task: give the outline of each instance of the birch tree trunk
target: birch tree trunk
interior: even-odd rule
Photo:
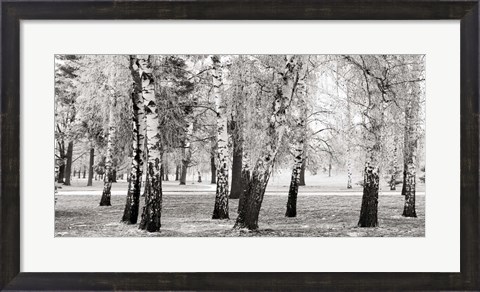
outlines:
[[[136,224],[138,219],[140,194],[141,194],[143,170],[144,164],[144,151],[146,126],[145,121],[145,110],[142,92],[142,82],[139,68],[136,64],[137,60],[136,56],[130,56],[130,70],[134,82],[132,95],[132,127],[133,131],[132,144],[132,158],[129,179],[128,189],[125,207],[122,221],[128,224]]]
[[[417,130],[417,126],[419,107],[417,99],[416,101],[417,96],[414,96],[414,92],[407,101],[405,113],[405,118],[404,159],[404,173],[402,193],[405,197],[404,211],[402,215],[406,217],[417,217],[415,207],[416,179],[416,161],[418,141]]]
[[[239,202],[237,212],[239,215],[241,211],[244,212],[245,196],[250,180],[251,176],[251,172],[249,162],[249,155],[248,148],[242,146],[242,156],[241,181],[240,185],[241,189],[239,198]],[[242,144],[244,139],[244,128],[246,124],[247,105],[245,100],[242,100],[243,103],[239,109],[241,110],[241,119],[243,123],[241,126],[242,128],[241,134]]]
[[[245,196],[249,183],[251,177],[251,173],[250,168],[248,162],[248,154],[245,150],[243,154],[242,164],[241,185],[241,191],[239,199],[239,205],[238,203],[237,213],[239,213],[243,210],[245,201]]]
[[[112,101],[110,105],[109,116],[109,124],[107,144],[107,149],[105,165],[104,186],[100,203],[100,206],[111,206],[111,187],[113,179],[113,164],[112,166],[113,161],[114,143],[116,136],[116,130],[114,122],[114,116],[113,112],[116,105],[116,98],[115,93],[111,89]]]
[[[186,185],[187,174],[188,166],[188,162],[185,161],[183,157],[187,156],[186,155],[186,149],[184,148],[180,151],[182,151],[182,160],[180,168],[180,180],[179,184],[182,185]]]
[[[63,183],[64,181],[65,168],[65,164],[63,161],[62,163],[59,167],[57,179],[57,183]]]
[[[352,168],[351,155],[351,151],[349,146],[347,149],[347,189],[352,189]]]
[[[65,154],[65,144],[63,140],[57,142],[58,145],[59,157],[61,161],[61,163],[58,168],[57,183],[62,183],[64,182],[65,164],[66,155]]]
[[[294,138],[295,144],[293,148],[294,162],[291,178],[291,181],[288,196],[286,213],[285,214],[286,217],[296,217],[296,210],[298,191],[302,166],[304,162],[304,151],[305,147],[304,142],[306,133],[305,129],[307,112],[306,97],[306,85],[304,80],[298,81],[297,91],[295,95],[296,102],[294,103],[295,107],[293,111],[293,116],[295,120]]]
[[[332,163],[332,154],[330,154],[328,169],[328,177],[331,177]]]
[[[251,176],[248,180],[241,208],[238,215],[234,228],[246,228],[250,230],[254,230],[258,229],[258,218],[266,187],[270,177],[279,146],[281,142],[285,128],[286,111],[294,93],[298,79],[298,71],[302,64],[299,61],[296,56],[287,56],[286,62],[280,80],[279,85],[277,85],[272,114],[269,120],[269,125],[267,131],[266,145],[256,163]]]
[[[143,192],[142,197],[146,197],[146,195],[149,191],[150,186],[148,170],[146,168],[145,171],[145,185],[143,189]]]
[[[379,140],[375,140],[374,145],[367,150],[367,158],[364,170],[364,181],[362,201],[360,217],[358,224],[359,227],[374,227],[378,226],[378,195],[380,178],[379,169],[379,162],[381,153],[380,150],[381,145]]]
[[[366,135],[370,135],[364,137],[364,141],[370,141],[367,147],[367,156],[363,175],[364,175],[363,193],[360,217],[358,224],[359,227],[378,227],[378,197],[380,181],[380,163],[382,156],[382,136],[384,117],[385,104],[378,100],[371,108],[366,118],[366,123],[365,128],[367,128]]]
[[[242,135],[238,132],[234,134],[233,141],[233,148],[232,171],[232,182],[230,194],[230,199],[239,199],[243,191],[242,186],[242,171],[243,149],[243,139],[237,136]],[[235,131],[242,131],[239,128],[239,124],[236,120],[231,123],[235,125]]]
[[[71,181],[71,170],[72,166],[73,150],[73,141],[70,141],[67,147],[66,158],[65,174],[64,172],[65,179],[64,184],[65,185],[69,186]]]
[[[384,114],[386,109],[385,96],[386,92],[380,86],[377,82],[377,86],[382,96],[378,96],[376,92],[371,91],[369,76],[372,75],[367,68],[365,60],[360,56],[363,65],[356,65],[361,68],[365,81],[366,91],[368,95],[368,104],[363,114],[364,132],[364,140],[367,144],[366,146],[367,154],[364,171],[364,178],[362,202],[358,227],[374,227],[378,226],[378,195],[380,180],[380,163],[382,156],[382,140],[384,120]]]
[[[298,185],[300,186],[304,186],[306,185],[305,180],[306,161],[306,157],[304,157],[301,168],[300,172],[300,176]]]
[[[346,136],[347,142],[347,149],[346,153],[347,165],[347,189],[352,189],[352,159],[351,150],[352,146],[351,135],[352,126],[351,109],[350,98],[348,90],[348,86],[347,89],[347,93],[346,91],[347,97],[347,138]],[[337,74],[337,79],[338,77],[338,72]]]
[[[382,138],[384,127],[384,114],[386,110],[386,103],[381,101],[384,99],[374,101],[374,105],[371,105],[369,112],[366,118],[367,121],[366,126],[369,137],[365,136],[365,141],[370,141],[370,145],[367,145],[367,155],[364,173],[364,181],[362,203],[360,217],[358,224],[359,227],[378,227],[378,196],[380,180],[380,164],[382,157]]]
[[[117,170],[116,165],[112,167],[112,183],[116,183],[117,181]]]
[[[213,90],[215,102],[215,107],[217,114],[216,122],[217,124],[217,147],[216,151],[217,157],[217,179],[215,203],[212,219],[228,219],[229,217],[228,197],[229,193],[228,178],[228,167],[227,163],[228,155],[228,140],[226,107],[221,90],[222,84],[222,70],[219,56],[215,55],[211,57],[213,64],[213,70],[212,74],[213,78]]]
[[[233,134],[233,148],[232,171],[232,182],[230,194],[230,199],[239,199],[243,191],[242,180],[243,155],[244,149],[244,133],[245,105],[244,96],[243,85],[236,89],[236,97],[234,101],[231,125],[231,127]],[[242,80],[242,75],[239,76],[240,80]]]
[[[392,174],[390,180],[390,190],[396,190],[397,172],[398,172],[397,163],[397,154],[398,150],[397,146],[398,142],[398,137],[396,133],[394,133],[394,139],[393,144],[394,142],[393,151],[392,171]]]
[[[192,151],[191,146],[191,139],[193,132],[193,121],[188,121],[185,130],[185,134],[184,143],[182,151],[182,163],[181,172],[180,185],[185,185],[186,183],[188,168],[191,162]]]
[[[215,159],[216,147],[216,139],[212,138],[211,143],[211,157],[210,161],[211,175],[211,184],[216,184],[216,163]]]
[[[164,159],[163,167],[164,165],[164,181],[169,181],[169,172],[168,161],[168,157],[169,156],[165,155],[163,161]]]
[[[145,196],[145,206],[143,207],[142,218],[140,225],[140,229],[146,230],[149,232],[156,232],[160,230],[161,224],[162,196],[162,181],[160,171],[162,162],[160,148],[159,121],[157,105],[155,93],[155,81],[153,71],[153,56],[149,55],[146,59],[142,58],[138,58],[136,64],[139,69],[142,82],[142,92],[145,109],[146,123],[147,163],[147,170],[149,178],[149,184]]]

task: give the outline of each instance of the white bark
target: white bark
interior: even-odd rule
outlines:
[[[254,172],[270,174],[272,169],[277,152],[285,131],[286,113],[287,108],[294,94],[299,75],[298,70],[299,63],[298,56],[287,55],[286,60],[286,64],[282,73],[281,72],[281,77],[283,80],[281,87],[276,96],[275,101],[273,114],[270,118],[270,122],[267,145],[255,165]]]
[[[213,219],[225,219],[229,218],[228,211],[228,197],[229,193],[228,178],[228,143],[227,120],[226,104],[223,97],[222,86],[222,67],[219,56],[215,55],[211,57],[213,64],[212,72],[213,80],[213,91],[215,103],[215,109],[217,113],[216,123],[217,127],[217,147],[216,151],[217,161],[217,183],[215,204],[213,216]]]
[[[417,92],[413,89],[408,98],[405,113],[405,134],[404,175],[402,194],[405,196],[405,202],[403,216],[410,217],[416,217],[415,203],[416,185],[416,177],[418,138],[418,121],[419,109]]]
[[[193,129],[194,125],[193,121],[189,120],[186,127],[185,132],[186,135],[185,138],[184,146],[185,150],[185,155],[183,158],[184,163],[189,164],[191,160],[192,153],[192,149],[191,138],[193,134]],[[188,119],[191,118],[190,116]]]
[[[149,186],[145,198],[145,205],[142,216],[142,221],[139,228],[145,229],[150,232],[159,231],[161,224],[160,220],[161,216],[162,201],[161,178],[161,174],[160,170],[162,161],[161,158],[159,129],[159,119],[155,93],[155,79],[153,73],[153,58],[150,54],[147,58],[138,58],[137,64],[141,73],[142,87],[146,117],[146,132],[147,154],[147,170],[149,177]]]
[[[144,164],[145,133],[146,129],[144,104],[141,81],[141,76],[137,62],[137,58],[134,56],[130,56],[130,70],[134,82],[132,96],[132,127],[133,131],[132,144],[132,156],[128,189],[126,204],[122,221],[131,224],[135,224],[138,218],[139,198],[141,190]]]
[[[244,201],[236,221],[235,228],[247,228],[253,230],[258,228],[258,217],[263,199],[264,193],[270,177],[274,164],[275,158],[285,130],[286,112],[295,91],[299,75],[298,71],[302,64],[297,56],[287,55],[285,66],[280,75],[279,85],[276,90],[273,111],[269,121],[269,125],[267,131],[267,139],[265,147],[257,160],[252,172],[247,189],[244,196]]]
[[[352,187],[352,159],[351,150],[352,146],[351,135],[352,126],[351,109],[351,105],[350,98],[348,90],[348,86],[347,89],[347,93],[346,91],[347,97],[347,129],[346,133],[347,133],[346,137],[347,143],[347,151],[346,155],[347,163],[347,189],[351,189]]]
[[[294,143],[292,151],[294,157],[294,161],[289,191],[288,196],[286,216],[289,217],[296,217],[296,204],[301,170],[305,157],[304,152],[305,148],[306,124],[307,109],[306,100],[306,75],[303,79],[299,80],[297,85],[297,89],[293,103],[294,107],[292,111],[292,116],[295,122],[294,130]]]
[[[109,91],[111,95],[110,101],[109,116],[108,136],[107,141],[107,151],[106,155],[105,168],[104,185],[100,206],[111,206],[111,188],[113,177],[112,178],[113,170],[113,159],[114,145],[114,141],[116,137],[116,128],[114,122],[114,109],[116,105],[116,98],[115,93],[113,89],[109,88],[108,92]]]

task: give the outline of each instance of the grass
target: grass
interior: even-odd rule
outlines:
[[[100,196],[86,195],[59,195],[55,209],[55,237],[134,237],[157,236],[184,237],[228,237],[249,236],[312,237],[423,237],[425,233],[425,196],[417,196],[417,218],[406,218],[402,217],[404,197],[399,195],[379,195],[379,227],[373,228],[356,228],[360,211],[361,195],[325,195],[299,196],[297,206],[297,218],[284,218],[287,198],[285,195],[265,195],[259,219],[259,231],[232,230],[237,214],[238,200],[230,200],[230,220],[211,220],[214,202],[214,193],[197,193],[193,194],[164,194],[161,232],[155,233],[149,233],[138,229],[138,224],[132,225],[127,225],[120,222],[125,202],[125,196],[117,195],[112,197],[112,207],[98,207]]]

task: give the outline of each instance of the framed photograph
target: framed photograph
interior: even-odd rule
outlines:
[[[479,82],[479,1],[200,1],[2,1],[2,18],[0,255],[1,259],[0,288],[8,290],[282,290],[385,289],[422,290],[479,290]]]

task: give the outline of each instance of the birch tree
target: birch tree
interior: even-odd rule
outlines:
[[[393,156],[391,168],[391,175],[389,184],[390,188],[390,190],[396,190],[397,177],[398,173],[397,161],[398,159],[397,155],[398,149],[398,134],[394,130],[393,137],[393,148],[392,153],[393,151]]]
[[[137,65],[137,57],[132,54],[129,58],[130,60],[129,67],[133,81],[132,96],[132,127],[133,131],[132,136],[132,156],[127,196],[122,221],[129,224],[137,224],[139,208],[139,200],[141,191],[142,179],[144,164],[144,151],[146,127],[145,118],[145,111],[144,100],[142,92],[142,78],[139,65]]]
[[[353,129],[352,119],[351,98],[349,95],[348,87],[346,87],[346,106],[347,124],[346,137],[345,135],[347,146],[346,152],[347,172],[347,189],[352,189],[352,147],[353,149],[352,143],[352,139],[351,134],[352,136],[352,127]],[[337,73],[337,89],[338,87],[339,77]]]
[[[229,219],[228,194],[229,194],[228,177],[228,145],[227,120],[226,105],[223,98],[222,87],[223,82],[222,77],[222,66],[218,55],[211,56],[212,63],[213,91],[215,102],[215,108],[217,115],[216,121],[217,127],[217,146],[216,150],[217,156],[217,178],[215,204],[212,219]]]
[[[217,178],[216,171],[217,171],[216,166],[216,162],[215,158],[216,152],[216,141],[215,137],[212,137],[210,143],[210,162],[211,180],[211,184],[216,184],[217,180],[215,179]]]
[[[192,159],[192,145],[191,141],[193,133],[194,125],[192,113],[191,112],[186,114],[185,119],[185,135],[183,140],[182,155],[182,160],[180,180],[180,185],[185,185],[187,177],[187,171]]]
[[[359,61],[350,56],[345,56],[345,59],[355,66],[360,70],[360,74],[364,88],[365,98],[365,105],[362,117],[363,119],[363,133],[366,151],[365,164],[363,175],[363,192],[360,216],[358,223],[358,227],[374,227],[378,226],[378,196],[380,181],[380,167],[382,151],[382,141],[381,136],[383,128],[383,111],[385,110],[383,101],[376,87],[375,82],[371,77],[372,69],[363,56],[359,56]],[[380,93],[385,95],[385,92]]]
[[[116,165],[122,165],[127,152],[129,152],[130,136],[131,130],[129,120],[125,115],[126,109],[130,108],[129,87],[129,81],[128,62],[125,56],[101,55],[78,56],[78,82],[76,88],[77,97],[76,104],[78,110],[74,127],[76,134],[79,148],[84,148],[84,154],[90,152],[88,185],[92,184],[94,170],[99,174],[104,174],[105,164],[103,157],[109,156],[109,160],[112,182],[104,182],[105,196],[100,200],[103,205],[109,205],[109,186],[115,179]],[[98,158],[95,165],[95,153]],[[106,155],[109,150],[110,154]]]
[[[405,115],[404,149],[404,169],[402,194],[405,198],[404,210],[402,215],[406,217],[417,217],[415,206],[416,180],[417,158],[419,131],[418,129],[419,125],[419,98],[420,92],[418,84],[413,84],[409,90],[406,102]]]
[[[276,75],[277,77],[274,96],[273,109],[268,124],[265,146],[261,151],[259,158],[257,159],[251,175],[247,180],[242,206],[239,212],[234,228],[246,228],[250,230],[254,230],[258,229],[258,218],[266,187],[268,183],[279,147],[285,130],[286,118],[286,112],[294,94],[297,84],[299,76],[299,70],[302,65],[301,59],[297,56],[288,55],[283,65],[283,70]]]
[[[424,80],[423,76],[417,74],[416,70],[407,70],[411,66],[408,64],[422,63],[415,61],[415,57],[407,56],[379,55],[381,56],[359,56],[360,61],[350,56],[346,56],[345,59],[358,68],[364,80],[364,90],[366,94],[366,106],[363,112],[365,141],[369,142],[366,144],[367,156],[364,174],[364,191],[362,199],[362,206],[360,214],[360,219],[358,223],[359,227],[373,227],[378,226],[378,220],[377,216],[378,208],[379,172],[382,155],[382,147],[385,143],[386,137],[385,125],[387,113],[399,105],[399,93],[403,90],[405,85],[420,82]],[[414,187],[414,181],[410,178],[411,185]],[[408,75],[405,70],[410,71]],[[414,168],[410,167],[413,173]],[[406,190],[406,183],[404,186]]]
[[[294,141],[293,149],[292,150],[294,158],[294,162],[293,167],[288,195],[287,206],[285,216],[288,217],[296,217],[296,210],[298,190],[300,181],[300,176],[302,169],[302,165],[304,164],[305,156],[304,149],[305,151],[306,125],[307,110],[306,97],[307,94],[306,75],[304,71],[300,80],[299,78],[297,86],[292,109],[292,115],[294,123],[293,131],[294,131],[293,137]]]
[[[231,132],[233,153],[232,164],[232,176],[231,180],[232,182],[230,194],[230,199],[239,199],[243,191],[242,180],[242,172],[244,149],[245,114],[246,100],[246,94],[245,87],[248,86],[245,75],[249,75],[249,65],[245,56],[238,56],[232,64],[231,73],[232,84],[231,109],[231,115],[230,128]]]
[[[89,160],[88,173],[87,186],[92,186],[93,172],[94,172],[93,168],[94,162],[95,153],[95,149],[92,144],[89,151]]]
[[[140,229],[146,230],[149,232],[156,232],[160,230],[161,224],[162,198],[162,181],[160,171],[162,162],[160,148],[159,120],[155,90],[155,80],[153,72],[153,65],[154,57],[151,55],[137,57],[135,64],[138,68],[141,78],[143,101],[144,101],[146,121],[146,139],[148,156],[147,161],[147,170],[149,178],[149,186],[146,190],[145,199],[145,206],[143,207],[142,218],[140,225]]]
[[[114,115],[114,110],[117,103],[117,99],[116,95],[115,90],[108,85],[106,85],[111,96],[110,98],[111,104],[110,104],[108,128],[107,149],[105,165],[105,169],[104,184],[103,190],[100,202],[100,206],[111,206],[111,189],[113,178],[113,164],[114,146],[116,135],[116,129]]]

